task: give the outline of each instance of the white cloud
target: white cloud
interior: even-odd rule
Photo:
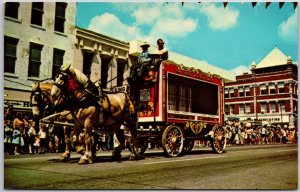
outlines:
[[[123,23],[114,15],[109,13],[104,13],[104,14],[96,16],[95,17],[91,19],[88,29],[99,33],[107,35],[111,37],[117,38],[124,41],[130,41],[135,39],[142,38],[143,35],[141,33],[139,28],[135,26],[130,26]]]
[[[196,29],[198,22],[196,19],[188,18],[185,14],[180,4],[176,3],[164,4],[155,3],[153,4],[149,4],[143,5],[139,7],[134,11],[132,15],[136,21],[136,25],[142,27],[142,25],[149,25],[150,27],[149,33],[145,34],[145,39],[147,39],[154,44],[156,38],[164,38],[167,42],[167,38],[184,37],[191,33]]]
[[[297,43],[298,35],[298,11],[295,11],[295,13],[289,17],[286,21],[284,21],[279,25],[278,29],[278,33],[280,37],[284,40],[289,41],[296,41]]]
[[[157,35],[159,34],[163,36],[174,37],[184,37],[195,30],[197,25],[197,21],[194,20],[189,18],[183,19],[175,19],[165,18],[167,19],[160,20],[155,24],[151,32],[151,35]]]
[[[209,27],[214,30],[226,30],[235,26],[236,25],[239,14],[240,13],[236,10],[230,7],[227,7],[225,8],[222,6],[217,7],[214,3],[206,3],[201,7],[200,12],[207,16],[209,24]]]
[[[239,75],[243,75],[242,74],[247,72],[248,73],[250,74],[251,73],[250,68],[249,66],[241,65],[237,66],[236,68],[229,70],[235,74],[235,76]]]
[[[160,8],[156,6],[141,6],[141,7],[134,11],[132,15],[135,18],[137,26],[138,25],[145,24],[149,25],[153,24],[155,20],[157,20],[160,16]],[[148,5],[147,3],[146,5]]]
[[[184,37],[188,35],[193,32],[196,28],[198,23],[197,19],[187,17],[182,8],[180,4],[176,3],[164,4],[157,3],[149,4],[138,3],[140,4],[134,4],[135,9],[131,9],[126,12],[130,12],[135,22],[130,25],[123,23],[121,19],[114,15],[109,13],[105,13],[101,15],[96,16],[91,19],[88,29],[97,32],[108,35],[115,38],[119,38],[120,40],[129,41],[137,39],[148,41],[149,43],[156,44],[156,40],[159,38],[163,38],[167,43],[169,38]],[[146,29],[143,27],[146,27],[147,31],[142,31]],[[122,11],[127,11],[123,10],[119,9]]]

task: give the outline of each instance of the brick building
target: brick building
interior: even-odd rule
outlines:
[[[257,64],[252,64],[251,73],[245,73],[242,75],[236,76],[236,81],[225,83],[224,97],[225,99],[225,113],[226,117],[237,117],[241,120],[245,120],[249,119],[254,120],[260,120],[264,123],[275,125],[281,124],[287,127],[292,128],[297,125],[298,99],[298,66],[292,61],[291,57],[287,56],[279,49],[276,46],[270,53]]]

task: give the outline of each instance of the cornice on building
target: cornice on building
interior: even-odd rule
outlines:
[[[102,44],[118,48],[119,49],[128,51],[129,49],[129,42],[127,42],[121,41],[111,37],[101,34],[85,29],[81,28],[76,26],[76,35],[77,39],[83,38],[99,43],[97,44]],[[77,42],[75,43],[80,44],[80,42]]]

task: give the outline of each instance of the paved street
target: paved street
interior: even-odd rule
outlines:
[[[191,152],[191,154],[175,158],[166,158],[161,150],[152,150],[146,151],[146,159],[137,161],[128,161],[128,152],[122,152],[123,157],[121,162],[110,162],[110,158],[111,152],[98,152],[96,163],[88,165],[77,165],[79,155],[72,153],[72,159],[68,162],[59,162],[59,158],[60,154],[56,154],[9,156],[5,156],[4,161],[4,188],[9,189],[274,189],[294,190],[298,188],[298,170],[297,163],[298,150],[296,144],[279,144],[275,145],[265,145],[245,146],[227,147],[226,153],[220,154],[214,154],[210,148],[197,148]]]

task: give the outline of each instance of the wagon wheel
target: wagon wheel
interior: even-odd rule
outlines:
[[[191,152],[194,146],[195,141],[193,140],[186,139],[184,142],[184,146],[183,149],[184,147],[184,152],[188,153]]]
[[[223,153],[226,147],[226,138],[225,129],[222,127],[218,125],[213,128],[214,135],[211,141],[212,145],[212,147],[213,151],[220,154],[221,153]]]
[[[145,140],[139,140],[139,147],[140,148],[136,149],[134,144],[132,138],[128,138],[127,141],[127,147],[130,152],[135,151],[135,154],[142,155],[144,154],[148,147],[148,142]]]
[[[183,142],[184,144],[183,134],[180,128],[176,126],[168,126],[164,131],[163,135],[162,136],[162,146],[165,153],[170,156],[174,157],[178,156],[182,153],[183,149]]]

